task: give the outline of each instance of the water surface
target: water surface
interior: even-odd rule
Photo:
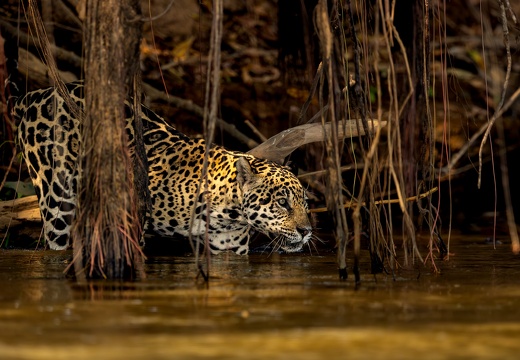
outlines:
[[[369,275],[368,255],[362,259],[362,286],[356,290],[351,277],[347,282],[338,280],[334,253],[293,255],[259,254],[242,257],[226,254],[213,257],[209,287],[196,277],[194,257],[189,256],[153,256],[146,263],[147,279],[138,282],[111,284],[97,282],[81,286],[64,277],[63,270],[71,256],[71,252],[0,250],[0,359],[289,359],[501,359],[516,358],[520,352],[520,258],[511,254],[509,245],[492,246],[481,241],[461,238],[452,241],[450,262],[439,262],[440,275],[419,264],[412,271],[401,271],[395,275]]]

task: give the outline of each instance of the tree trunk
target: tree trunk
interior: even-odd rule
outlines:
[[[140,4],[138,0],[87,0],[85,7],[85,114],[83,122],[80,156],[81,176],[79,186],[76,221],[72,233],[75,275],[79,279],[103,277],[112,279],[131,278],[142,276],[143,255],[138,244],[142,234],[142,223],[146,197],[140,199],[140,195],[147,193],[146,165],[142,141],[136,141],[136,155],[133,162],[128,147],[128,138],[125,132],[125,114],[124,103],[137,75],[139,45],[141,33]],[[139,112],[135,112],[138,123],[133,132],[143,132],[139,122]],[[133,137],[139,139],[139,134]]]

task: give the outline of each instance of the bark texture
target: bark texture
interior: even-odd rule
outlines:
[[[145,164],[142,155],[142,142],[137,141],[137,154],[135,162],[131,159],[125,127],[125,117],[124,102],[133,86],[137,71],[139,43],[141,34],[140,5],[137,0],[87,0],[85,7],[85,110],[82,133],[82,145],[80,151],[82,174],[79,187],[77,215],[72,234],[74,253],[74,268],[77,279],[104,277],[114,279],[142,277],[143,256],[138,243],[142,233],[142,221],[146,206],[138,195],[147,187]],[[138,121],[136,129],[140,129]]]

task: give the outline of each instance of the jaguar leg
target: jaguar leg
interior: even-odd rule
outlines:
[[[68,248],[70,244],[70,230],[75,214],[76,201],[75,190],[75,184],[71,183],[73,176],[65,176],[63,171],[59,172],[52,171],[50,168],[43,174],[50,175],[50,179],[40,177],[37,172],[31,171],[32,178],[38,198],[43,224],[45,239],[50,249],[57,250],[62,250]]]
[[[250,226],[245,226],[237,230],[225,232],[215,233],[210,234],[210,249],[213,255],[223,251],[232,251],[239,255],[245,255],[249,252]]]

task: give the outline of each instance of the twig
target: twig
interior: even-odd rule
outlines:
[[[468,150],[475,142],[487,129],[489,123],[494,122],[502,116],[515,102],[520,95],[520,86],[511,96],[504,105],[501,109],[497,110],[488,123],[482,125],[480,129],[464,144],[458,152],[451,157],[450,163],[440,169],[439,174],[445,174],[449,173],[460,160],[467,152]]]
[[[506,210],[506,217],[512,244],[512,249],[513,253],[518,254],[520,251],[520,241],[516,224],[511,197],[509,175],[507,161],[506,146],[505,142],[504,127],[502,122],[498,122],[497,126],[499,153],[501,166],[503,193]],[[503,29],[503,34],[507,57],[507,69],[500,102],[498,108],[502,106],[505,98],[505,94],[510,77],[512,61],[511,58],[510,47],[508,35],[509,35],[505,6],[503,1],[499,0],[501,12],[501,18]],[[516,23],[516,19],[510,7],[509,2],[507,4]],[[482,147],[479,153],[479,161],[481,161],[481,157]],[[481,173],[479,170],[479,186],[480,182]]]
[[[171,8],[173,5],[175,0],[171,0],[165,8],[161,13],[152,17],[142,17],[142,16],[137,19],[138,20],[142,22],[149,22],[154,21],[160,18],[166,14]]]
[[[312,99],[314,97],[320,79],[323,75],[323,62],[320,62],[317,69],[315,77],[307,98],[304,104],[301,109],[297,122],[298,125],[302,123],[303,121],[304,116],[308,109]],[[321,111],[324,111],[323,107]],[[312,118],[311,120],[308,122],[312,122]]]
[[[504,0],[506,6],[510,13],[510,15],[512,19],[515,24],[517,23],[517,19],[516,16],[511,7],[509,0]]]
[[[497,112],[501,109],[503,105],[505,100],[505,96],[511,73],[512,62],[511,55],[509,39],[509,33],[507,23],[507,18],[503,1],[499,0],[500,7],[501,11],[501,18],[503,34],[503,38],[506,50],[507,66],[506,74],[504,82],[500,101],[497,107]],[[486,143],[491,130],[497,118],[494,115],[487,125],[486,130],[482,139],[479,151],[479,160],[478,183],[478,187],[479,189],[481,184],[482,166],[482,154],[484,146]],[[508,4],[511,11],[510,5]]]
[[[434,193],[438,190],[438,187],[434,187],[426,192],[411,197],[407,197],[404,202],[408,202],[417,201],[426,197]],[[393,204],[400,203],[400,199],[392,199],[388,200],[378,200],[374,201],[375,206],[376,205]],[[366,202],[361,202],[361,203],[353,201],[349,201],[342,206],[345,208],[350,208],[359,206],[361,207],[366,206]],[[307,212],[312,213],[320,213],[329,211],[325,207],[319,208],[311,209]]]
[[[205,101],[203,113],[204,136],[206,143],[206,149],[202,169],[202,174],[199,180],[195,197],[197,199],[204,185],[204,193],[208,194],[208,173],[210,148],[213,141],[215,126],[217,119],[217,112],[219,108],[220,96],[221,45],[222,38],[223,18],[223,0],[213,0],[213,15],[210,39],[210,47],[207,64],[208,74],[206,81],[205,92]],[[210,258],[211,253],[210,249],[209,230],[210,223],[207,220],[204,241],[204,252],[206,256],[206,273],[204,273],[202,265],[199,258],[199,251],[195,252],[195,258],[199,267],[199,271],[207,282],[209,278],[210,268],[211,263]],[[195,202],[191,209],[191,216],[189,224],[189,241],[193,244],[192,228],[194,224],[196,212],[197,202]],[[211,204],[212,199],[205,195],[206,199],[202,201],[207,204],[206,211],[206,216],[210,218]]]
[[[237,51],[236,51],[231,54],[228,53],[221,56],[223,61],[228,61],[243,57],[256,57],[273,58],[277,56],[277,52],[274,50],[256,49],[252,48],[249,48]],[[209,56],[192,56],[184,60],[176,59],[160,66],[163,71],[177,66],[191,65],[195,65],[199,64],[203,62],[207,62]]]
[[[325,175],[327,174],[327,170],[318,170],[316,171],[303,173],[298,175],[298,179],[303,179],[308,177],[312,177]],[[355,170],[362,169],[366,166],[365,165],[364,163],[358,163],[354,164],[342,166],[339,169],[341,172],[351,170]]]
[[[253,132],[256,136],[257,135],[259,139],[263,142],[267,141],[267,138],[259,131],[257,127],[252,124],[250,120],[246,119],[244,122]]]
[[[203,108],[194,103],[190,100],[183,99],[172,95],[168,95],[161,91],[143,82],[143,90],[153,99],[159,99],[168,103],[178,108],[192,113],[203,118],[204,112]],[[237,129],[235,125],[230,124],[217,117],[216,121],[219,127],[230,135],[238,140],[250,148],[254,148],[259,145],[259,143],[245,135]]]
[[[54,45],[49,45],[50,51],[55,58],[68,63],[79,69],[82,67],[82,58],[70,51],[65,50]],[[7,21],[0,20],[0,30],[8,33],[13,36],[18,37],[20,45],[20,47],[26,47],[28,46],[33,47],[37,46],[34,40],[30,38],[27,34],[20,31],[15,27],[6,22]]]

